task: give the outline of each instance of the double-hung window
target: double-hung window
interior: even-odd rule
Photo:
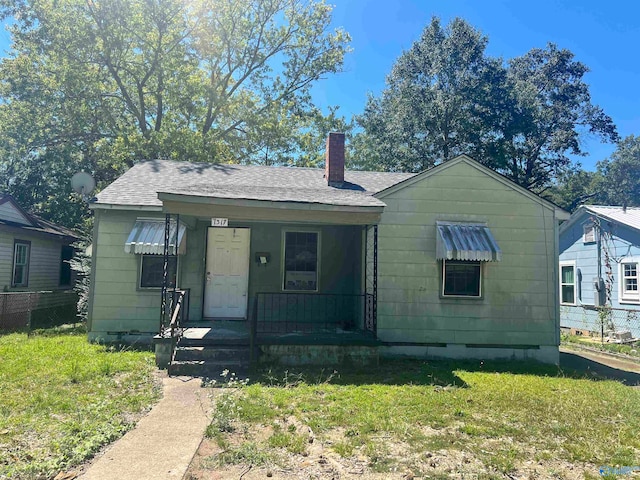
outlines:
[[[639,279],[640,267],[639,262],[635,259],[623,259],[620,265],[620,301],[625,302],[640,303]]]
[[[283,290],[296,291],[318,291],[319,247],[319,232],[297,231],[284,231],[284,267]]]
[[[140,288],[161,288],[163,284],[164,268],[164,255],[141,255]],[[177,258],[174,254],[168,257],[168,267],[167,274],[168,278],[167,287],[172,288],[176,285],[177,267]]]
[[[12,274],[12,287],[27,287],[28,285],[30,250],[31,245],[29,241],[15,240],[14,245],[14,250]]]
[[[576,305],[576,267],[574,262],[560,262],[560,294],[561,304],[568,305]]]
[[[445,297],[450,296],[481,297],[481,276],[482,266],[481,262],[475,261],[461,261],[443,260],[442,270],[443,268],[442,295]]]

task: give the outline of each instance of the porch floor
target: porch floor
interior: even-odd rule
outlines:
[[[256,341],[257,345],[377,345],[381,343],[370,332],[360,331],[351,331],[335,330],[337,331],[270,333],[258,333]],[[250,345],[250,325],[248,321],[220,321],[206,321],[185,323],[181,342],[188,344],[221,344]]]

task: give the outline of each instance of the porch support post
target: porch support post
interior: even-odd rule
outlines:
[[[377,288],[378,266],[378,225],[374,225],[373,266],[373,333],[377,338]]]
[[[164,336],[166,324],[167,304],[168,275],[169,248],[170,234],[170,228],[171,216],[167,213],[165,217],[164,244],[163,249],[163,278],[161,290],[161,300],[160,323],[160,336]]]

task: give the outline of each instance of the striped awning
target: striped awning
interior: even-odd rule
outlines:
[[[124,248],[126,253],[164,255],[165,220],[161,220],[137,219],[128,237]],[[186,254],[186,228],[184,224],[180,223],[178,231],[178,254]],[[170,227],[169,255],[175,255],[176,224],[175,221],[172,221]]]
[[[501,251],[491,232],[487,226],[483,224],[473,224],[451,223],[437,222],[436,259],[453,260],[480,261],[501,261]]]

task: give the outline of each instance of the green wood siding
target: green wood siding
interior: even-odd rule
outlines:
[[[138,289],[139,275],[139,255],[125,253],[124,244],[137,218],[155,216],[147,212],[104,210],[96,218],[95,247],[95,276],[91,314],[91,338],[109,337],[106,332],[130,332],[152,333],[158,330],[160,297],[159,290],[142,290]],[[229,227],[251,227],[251,250],[249,280],[249,316],[252,312],[252,300],[257,292],[282,292],[282,234],[283,230],[312,230],[321,232],[319,291],[323,293],[360,293],[361,275],[361,237],[362,227],[333,225],[316,226],[249,222],[235,222],[231,218]],[[206,236],[210,220],[198,220],[192,217],[181,217],[191,226],[187,231],[187,245],[186,254],[179,257],[179,287],[191,289],[190,320],[202,319]],[[265,266],[259,266],[255,261],[256,252],[269,252],[272,260]]]
[[[379,229],[378,334],[382,341],[429,343],[515,345],[556,345],[554,227],[554,211],[462,161],[382,198],[388,206],[383,213]],[[436,257],[436,221],[486,222],[502,251],[502,262],[483,263],[482,299],[441,298],[441,269]]]

